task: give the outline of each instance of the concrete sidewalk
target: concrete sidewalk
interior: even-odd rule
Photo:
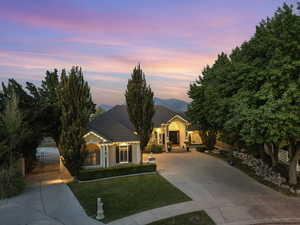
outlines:
[[[100,222],[88,217],[78,201],[69,188],[63,181],[66,180],[70,180],[70,176],[66,173],[66,169],[62,174],[58,171],[44,172],[48,170],[44,168],[43,172],[32,175],[27,179],[28,185],[25,191],[20,195],[15,197],[0,201],[0,225],[104,225]]]
[[[226,222],[223,215],[221,210],[217,207],[207,208],[207,205],[204,205],[198,201],[190,201],[182,203],[167,206],[150,210],[149,210],[116,220],[107,224],[110,225],[146,225],[153,222],[175,216],[187,213],[203,210],[214,220],[217,225],[246,225],[263,224],[270,225],[274,224],[279,225],[287,224],[292,225],[300,225],[300,218],[271,218],[257,219],[249,218],[247,219],[243,218],[236,222]],[[239,207],[235,207],[237,208],[232,208],[232,213],[238,216],[242,216],[241,212],[244,210]]]

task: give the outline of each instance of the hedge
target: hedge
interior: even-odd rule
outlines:
[[[148,153],[162,153],[163,151],[163,145],[153,144],[149,144],[145,149],[145,151],[143,152]]]
[[[24,178],[15,168],[11,170],[0,168],[0,199],[2,198],[6,198],[18,195],[19,194],[25,189],[25,183]]]
[[[156,164],[152,164],[148,163],[146,164],[125,164],[111,167],[107,168],[84,169],[81,170],[79,174],[79,180],[83,181],[95,179],[106,178],[110,177],[126,175],[142,173],[149,172],[155,172],[156,170]]]
[[[201,146],[197,146],[196,149],[196,150],[200,152],[203,152],[208,149],[207,148],[205,145],[199,145]]]

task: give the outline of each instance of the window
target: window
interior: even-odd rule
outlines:
[[[120,146],[119,149],[119,156],[120,162],[128,162],[128,146]]]
[[[116,163],[125,163],[132,162],[132,145],[119,145],[121,146],[116,146]]]

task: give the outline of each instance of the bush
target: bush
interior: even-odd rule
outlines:
[[[200,131],[200,136],[202,140],[204,145],[208,147],[206,148],[213,149],[216,143],[216,139],[217,133],[215,130],[208,130],[206,131]]]
[[[163,151],[163,147],[162,145],[154,144],[150,144],[145,148],[145,152],[148,153],[152,153],[150,152],[155,153],[162,153]]]
[[[282,174],[280,175],[286,178],[287,179],[289,179],[289,169],[288,165],[283,164],[279,162],[279,164],[278,162],[275,168],[273,168],[275,172]]]
[[[152,172],[156,171],[156,164],[123,164],[125,165],[120,165],[108,168],[107,168],[85,169],[81,170],[78,178],[83,181],[85,180],[89,180],[103,178],[118,176],[125,175],[135,174],[147,172]]]
[[[23,176],[15,169],[11,169],[11,171],[10,171],[7,169],[1,168],[0,171],[0,198],[6,198],[14,196],[19,194],[24,190],[25,186],[25,182]]]
[[[196,149],[196,150],[200,152],[203,152],[208,149],[207,148],[205,145],[199,145],[201,146],[197,146]]]
[[[220,155],[228,157],[230,157],[231,154],[232,153],[226,150],[220,149],[222,150],[219,150]]]

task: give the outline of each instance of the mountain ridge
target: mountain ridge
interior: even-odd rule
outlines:
[[[185,112],[187,110],[188,102],[174,98],[162,99],[163,98],[154,97],[154,103],[157,105],[161,105],[166,107],[174,111],[183,112]]]
[[[181,112],[185,112],[189,103],[185,101],[174,98],[163,99],[163,98],[154,97],[154,104],[157,105],[161,105],[170,109],[174,111]],[[111,105],[101,104],[97,106],[100,107],[106,111],[109,110],[115,106],[114,104],[113,106]]]

